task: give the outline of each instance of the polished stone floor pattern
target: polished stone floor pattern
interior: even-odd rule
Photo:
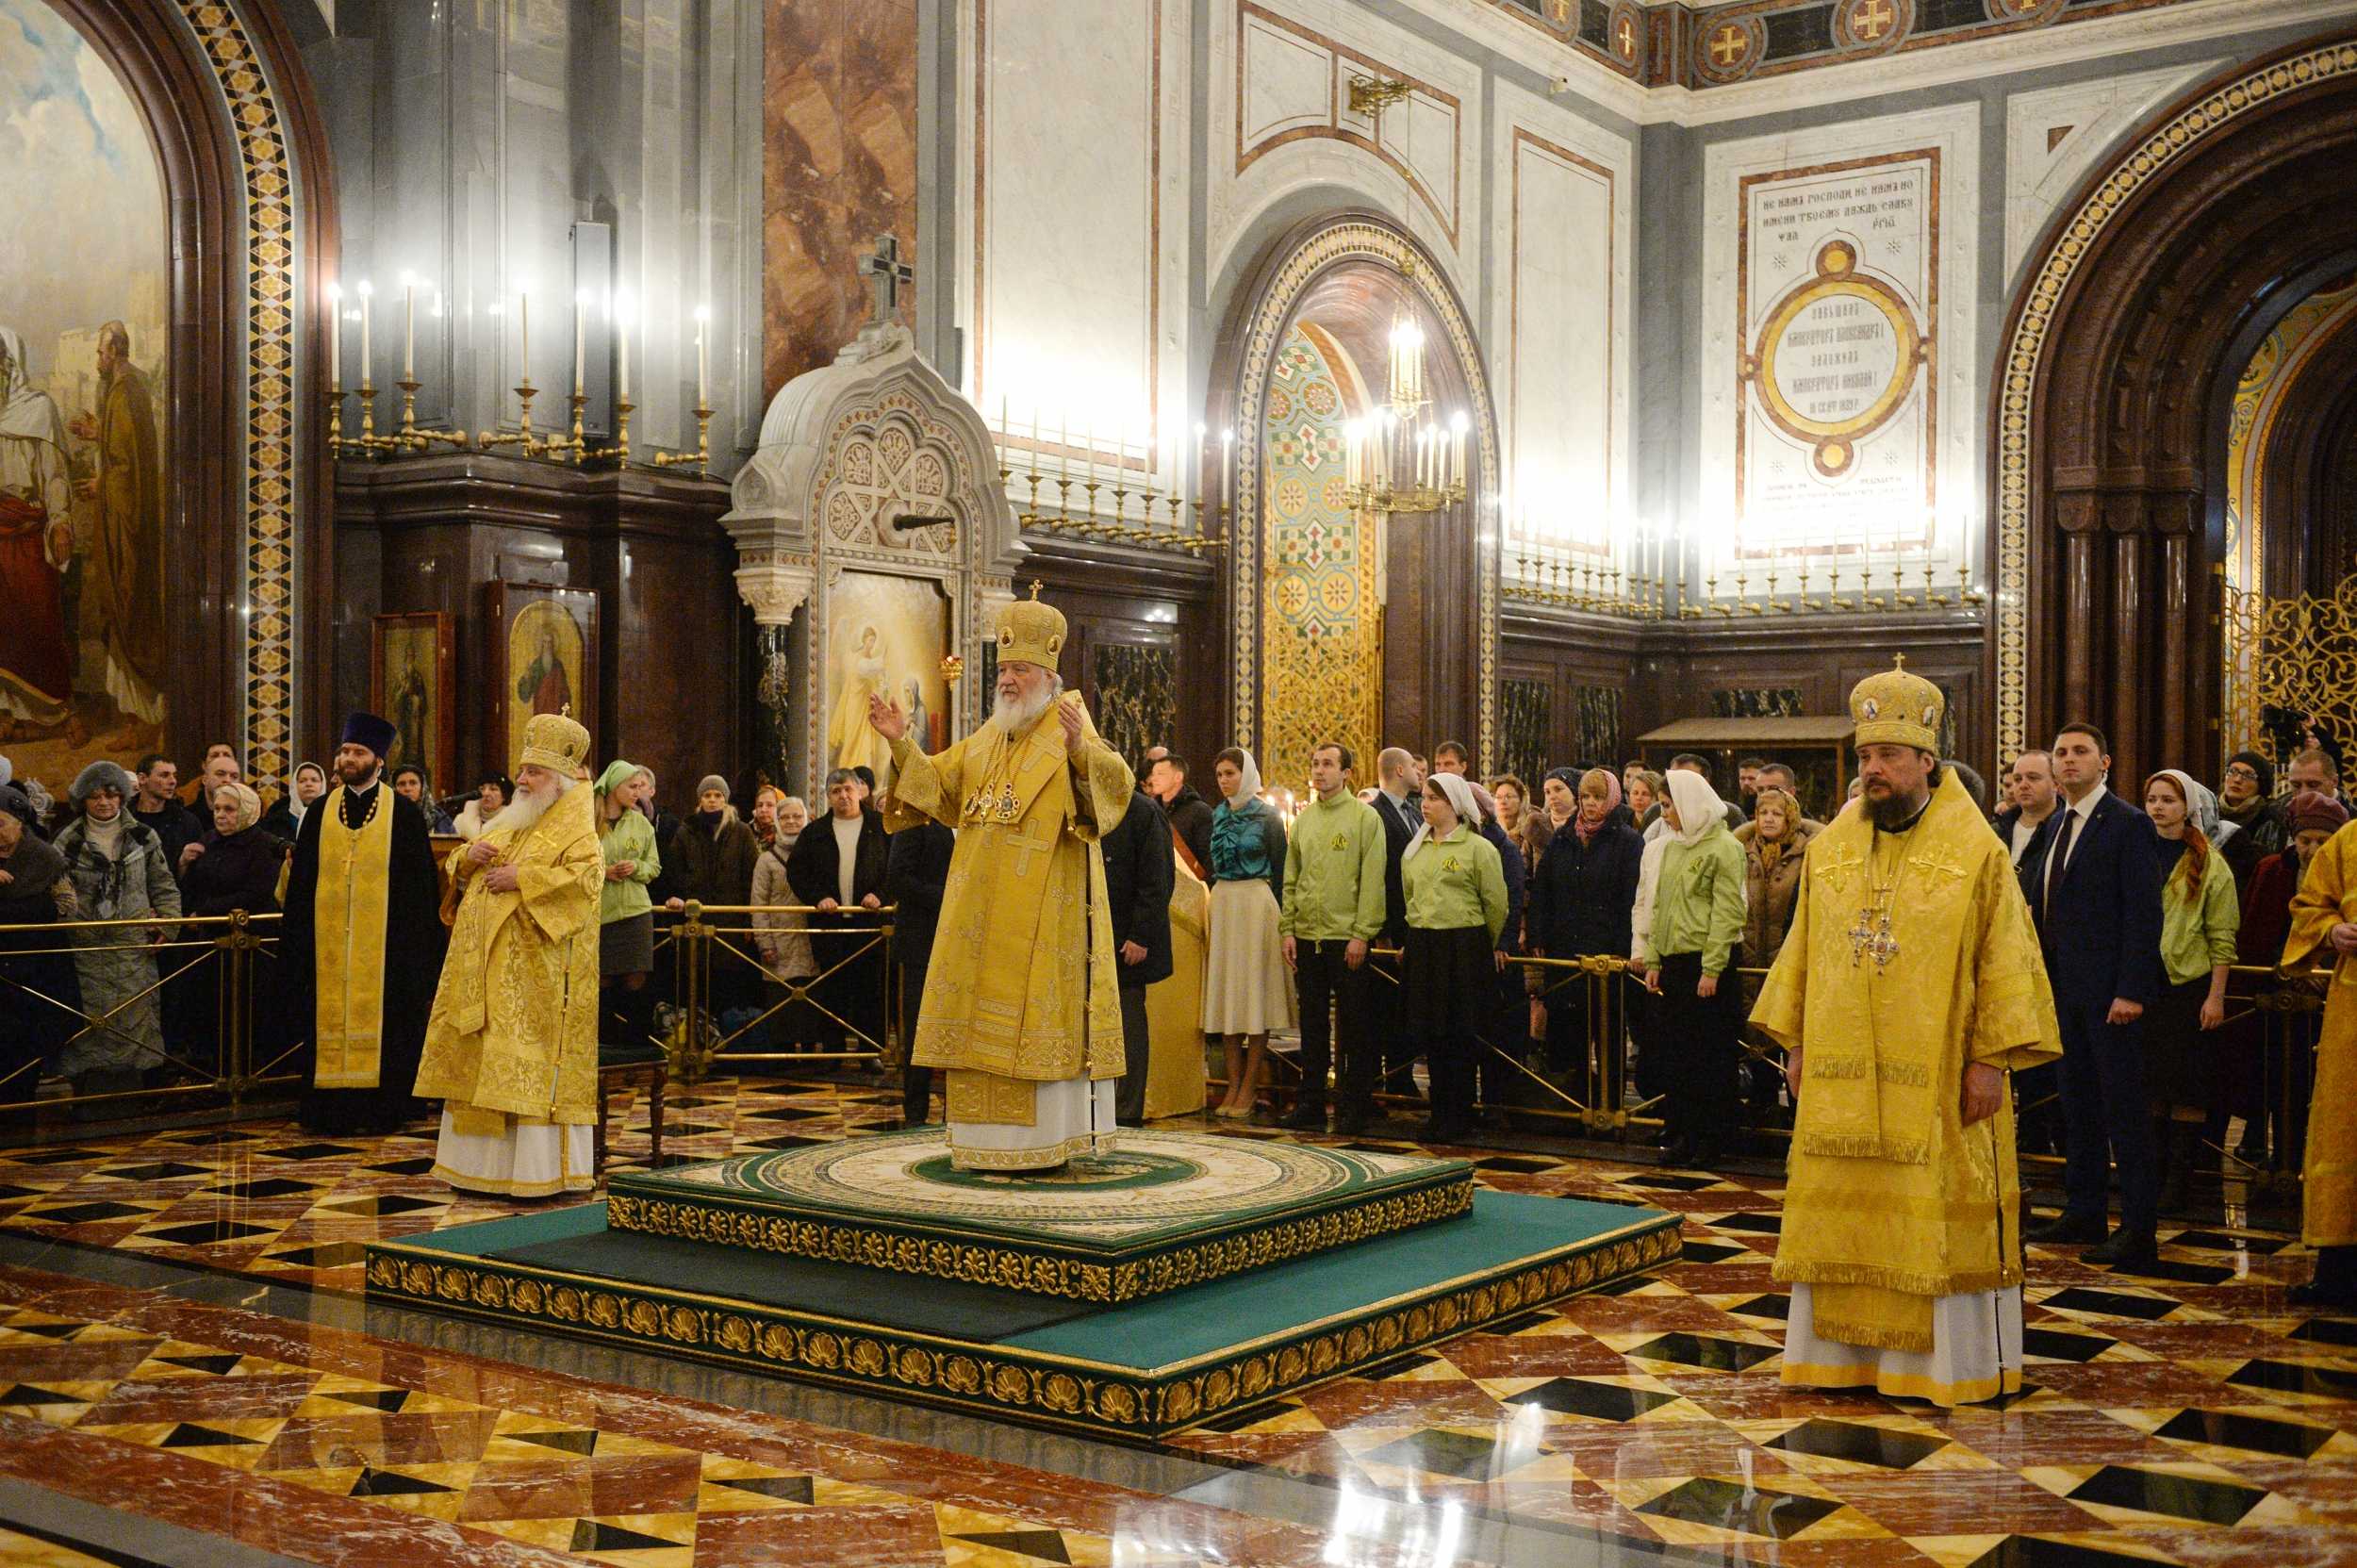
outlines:
[[[2158,1273],[2128,1278],[2034,1248],[2028,1295],[2028,1389],[2003,1405],[1947,1412],[1908,1401],[1788,1390],[1776,1381],[1786,1298],[1769,1279],[1781,1217],[1778,1179],[1467,1149],[1492,1187],[1670,1208],[1687,1220],[1684,1260],[1649,1279],[1559,1305],[1146,1450],[1086,1443],[361,1303],[361,1244],[513,1211],[453,1196],[429,1179],[422,1136],[325,1142],[281,1123],[0,1152],[0,1563],[179,1560],[153,1543],[128,1557],[108,1522],[174,1530],[213,1568],[250,1562],[806,1564],[1703,1562],[2025,1568],[2136,1563],[2357,1565],[2357,1321],[2301,1312],[2283,1295],[2308,1265],[2293,1239],[2239,1226],[2171,1230]],[[846,1083],[703,1084],[673,1098],[666,1157],[708,1158],[894,1129],[898,1095],[859,1079]],[[645,1161],[644,1107],[614,1141],[618,1164]]]

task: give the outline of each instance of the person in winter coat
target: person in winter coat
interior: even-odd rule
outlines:
[[[75,962],[85,1010],[94,1018],[64,1048],[58,1067],[83,1096],[140,1088],[144,1070],[162,1066],[165,1057],[157,987],[158,976],[154,947],[171,939],[181,913],[180,892],[160,838],[126,813],[133,787],[127,772],[112,762],[98,761],[81,769],[68,794],[74,816],[55,840],[74,885],[80,918],[96,921],[157,918],[157,924],[77,931]]]
[[[1596,767],[1578,780],[1574,815],[1551,837],[1530,886],[1527,918],[1532,950],[1540,956],[1559,960],[1628,953],[1632,938],[1632,917],[1644,846],[1636,830],[1612,820],[1620,800],[1619,781],[1607,769]],[[1588,1010],[1583,984],[1609,982],[1602,980],[1564,982],[1560,971],[1541,971],[1547,1005],[1547,1067],[1556,1074],[1573,1070],[1588,1057]],[[1620,1071],[1617,1061],[1605,1064],[1607,1075]],[[1607,1043],[1617,1058],[1618,1041]]]
[[[1150,1032],[1146,988],[1170,976],[1173,966],[1170,906],[1174,887],[1176,860],[1168,820],[1153,797],[1138,786],[1122,819],[1102,843],[1124,1032],[1125,1072],[1116,1094],[1116,1121],[1125,1126],[1144,1121],[1150,1052]]]
[[[1788,929],[1801,883],[1806,849],[1821,826],[1805,818],[1795,796],[1772,785],[1757,792],[1750,834],[1739,836],[1744,850],[1746,869],[1746,911],[1743,948],[1745,964],[1761,968],[1772,965]]]

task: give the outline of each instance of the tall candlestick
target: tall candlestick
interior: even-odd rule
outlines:
[[[371,381],[371,305],[372,287],[366,278],[357,285],[361,305],[361,354],[360,379],[363,386],[367,385]]]
[[[331,389],[340,389],[340,344],[342,321],[340,311],[341,291],[338,285],[330,282],[324,289],[328,305],[329,332],[328,348]]]
[[[403,380],[414,380],[415,295],[415,278],[404,272],[403,281],[404,297],[404,339],[403,368]]]
[[[618,355],[617,402],[627,402],[629,393],[630,329],[632,317],[627,299],[618,296],[614,312]]]
[[[699,408],[708,406],[708,367],[707,326],[709,316],[708,306],[699,305],[694,311],[694,319],[697,324],[696,341],[697,362],[697,401]]]

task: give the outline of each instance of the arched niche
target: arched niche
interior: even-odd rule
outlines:
[[[1498,437],[1487,375],[1468,316],[1432,256],[1390,220],[1364,211],[1307,219],[1269,241],[1234,290],[1214,355],[1211,404],[1217,421],[1235,431],[1232,481],[1235,505],[1220,588],[1232,672],[1227,723],[1235,736],[1264,748],[1272,697],[1301,696],[1297,723],[1319,725],[1314,681],[1296,682],[1279,661],[1303,656],[1296,644],[1272,633],[1268,421],[1288,338],[1305,326],[1338,371],[1347,399],[1380,397],[1387,339],[1396,315],[1413,316],[1426,332],[1428,385],[1438,406],[1468,413],[1467,497],[1445,511],[1392,520],[1384,553],[1380,624],[1382,737],[1427,746],[1451,737],[1470,740],[1482,759],[1494,754],[1498,591],[1494,503]]]
[[[48,0],[118,76],[140,116],[162,175],[171,254],[167,336],[171,375],[164,443],[163,601],[167,659],[173,677],[165,716],[165,749],[187,759],[216,739],[239,743],[248,777],[268,788],[288,775],[297,736],[328,734],[334,684],[328,677],[334,607],[329,464],[322,458],[324,322],[316,307],[337,232],[326,140],[295,44],[275,7],[239,4],[177,5],[166,0]]]
[[[2153,117],[2080,190],[2047,233],[2011,310],[1993,393],[1997,635],[1990,652],[2001,754],[2007,757],[2069,717],[2093,717],[2109,730],[2118,777],[2172,765],[2207,766],[2219,751],[2219,588],[2211,569],[2225,545],[2217,419],[2254,339],[2357,245],[2357,206],[2348,199],[2348,170],[2357,166],[2357,36],[2342,31],[2219,74]]]

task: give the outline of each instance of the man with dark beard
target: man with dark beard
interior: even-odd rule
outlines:
[[[1863,798],[1812,840],[1789,930],[1751,1018],[1784,1048],[1796,1111],[1775,1279],[1792,1287],[1782,1380],[1799,1386],[1874,1389],[1950,1406],[1995,1397],[2021,1387],[2021,1230],[2007,1071],[2054,1057],[2060,1048],[2055,1010],[2029,909],[2006,851],[1953,770],[1942,768],[1935,750],[1945,699],[1930,683],[1901,668],[1866,678],[1850,697]]]
[[[1101,839],[1124,820],[1135,784],[1130,768],[1093,729],[1077,694],[1063,693],[1056,667],[1067,635],[1063,615],[1035,600],[1009,605],[997,618],[997,703],[990,722],[937,755],[928,756],[910,739],[906,716],[878,699],[869,701],[869,724],[890,744],[895,779],[888,832],[929,818],[958,828],[911,1060],[916,1066],[947,1068],[948,1142],[957,1169],[1044,1171],[1109,1147],[1114,1131],[1116,1081],[1125,1073],[1124,1032]]]
[[[300,1116],[306,1130],[333,1135],[392,1131],[408,1120],[427,1012],[441,968],[444,942],[437,912],[439,887],[424,818],[418,807],[384,784],[381,769],[394,732],[388,720],[356,712],[347,718],[333,766],[338,784],[304,816],[288,880],[282,933],[282,968],[291,999],[288,1016],[311,1022],[312,1065]]]

